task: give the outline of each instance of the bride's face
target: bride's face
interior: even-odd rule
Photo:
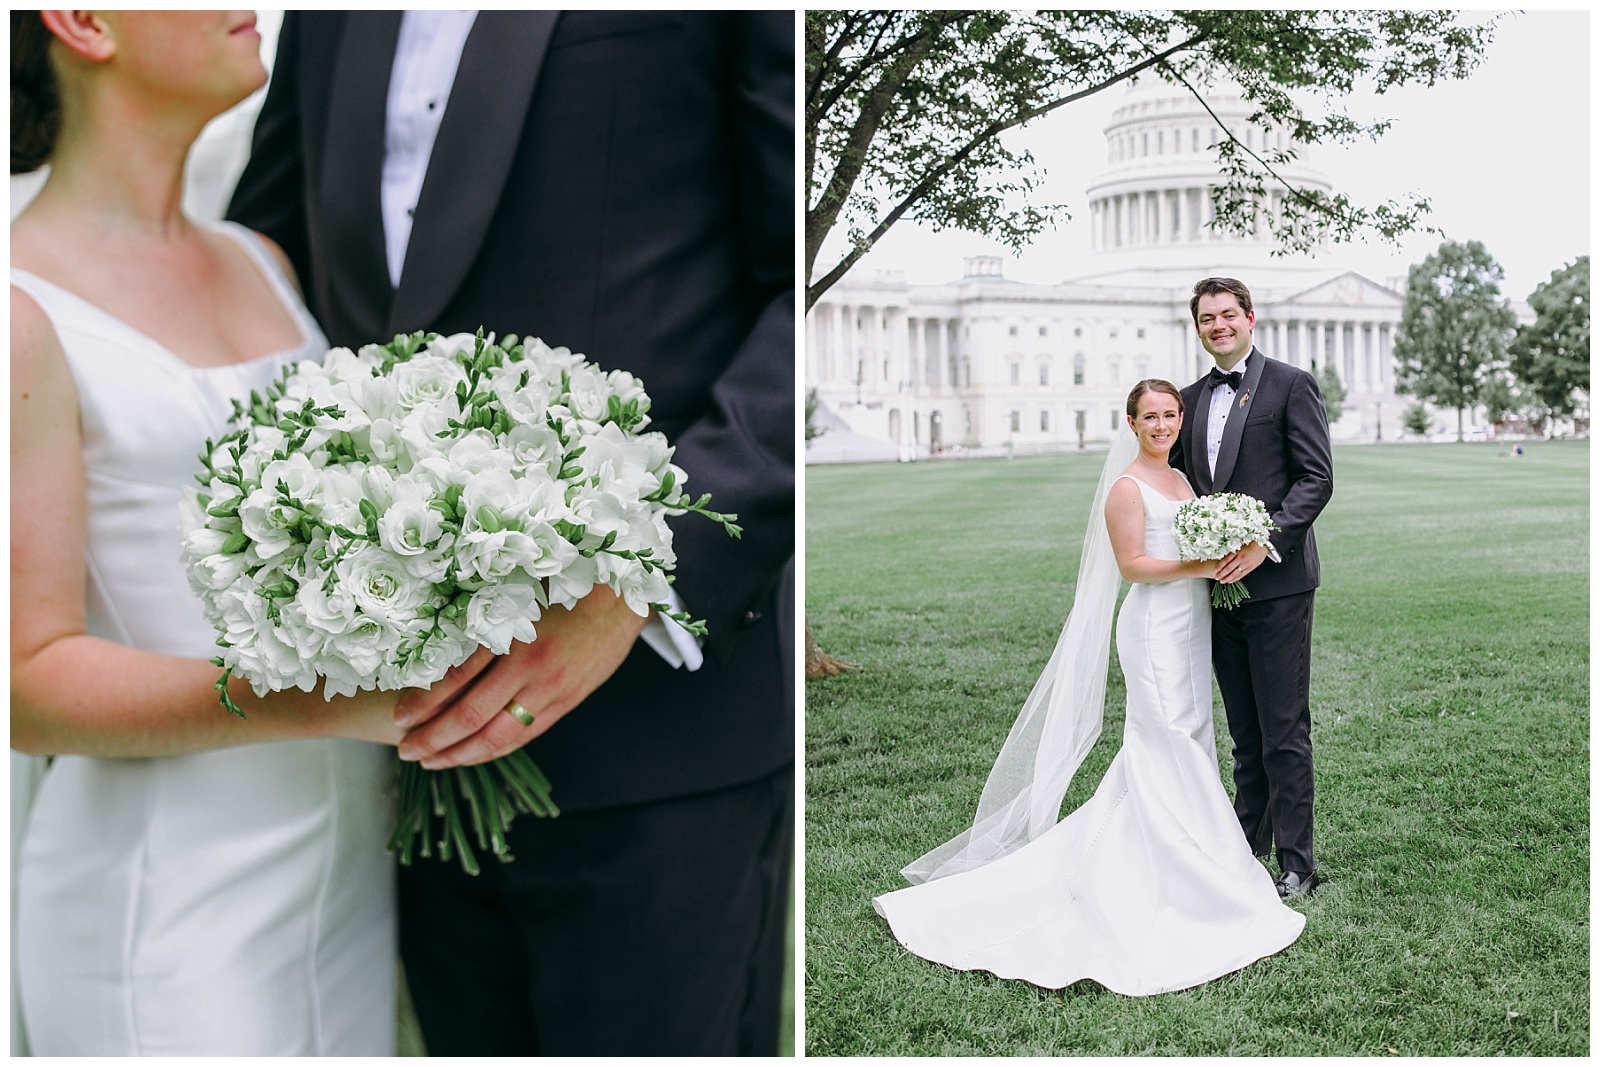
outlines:
[[[1130,426],[1138,437],[1142,450],[1164,456],[1175,443],[1183,418],[1178,399],[1164,392],[1148,391],[1138,399],[1136,416],[1129,419]]]
[[[127,84],[155,100],[169,102],[176,106],[200,106],[219,114],[264,85],[267,75],[259,54],[261,41],[253,11],[214,11],[168,10],[164,11],[109,11],[103,15],[116,45],[116,58]]]

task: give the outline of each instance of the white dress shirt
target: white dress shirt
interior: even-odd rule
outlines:
[[[381,198],[387,265],[391,286],[398,286],[411,233],[413,216],[462,53],[477,11],[411,10],[403,13],[391,74],[387,100]],[[653,611],[639,637],[672,666],[697,671],[704,661],[699,641],[679,624]],[[684,610],[675,592],[669,588],[668,604],[674,611]]]
[[[1209,470],[1214,478],[1217,459],[1226,423],[1233,406],[1236,391],[1226,383],[1219,383],[1213,387],[1210,398],[1206,444]],[[1248,355],[1231,369],[1244,373],[1249,359]]]
[[[412,226],[413,215],[466,40],[477,15],[477,11],[419,10],[403,13],[388,90],[381,195],[388,270],[391,286],[398,287]]]
[[[1207,454],[1209,469],[1214,479],[1221,439],[1230,413],[1236,410],[1234,402],[1237,392],[1227,383],[1220,383],[1213,386],[1210,403],[1207,432]],[[1275,546],[1268,542],[1268,558],[1273,562],[1282,562]],[[1246,371],[1249,354],[1231,369],[1243,375]]]

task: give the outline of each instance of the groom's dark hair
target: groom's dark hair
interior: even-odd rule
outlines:
[[[1190,304],[1192,318],[1198,325],[1198,302],[1201,296],[1231,293],[1237,297],[1241,310],[1248,315],[1253,313],[1253,306],[1250,292],[1244,284],[1236,279],[1224,277],[1208,277],[1195,284]]]

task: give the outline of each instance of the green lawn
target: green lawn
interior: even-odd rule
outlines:
[[[1315,623],[1312,703],[1317,782],[1317,855],[1326,884],[1303,908],[1309,920],[1302,938],[1279,955],[1194,990],[1132,1000],[1085,981],[1058,992],[930,964],[903,951],[871,908],[870,897],[903,885],[898,868],[968,825],[992,759],[1054,643],[1068,606],[1100,455],[807,469],[807,619],[821,647],[860,669],[807,687],[806,1051],[810,1054],[1585,1055],[1589,1053],[1589,463],[1587,442],[1533,443],[1517,458],[1497,444],[1348,446],[1335,449],[1336,494],[1317,526],[1323,573]],[[1102,738],[1067,794],[1067,811],[1089,796],[1121,740],[1123,688],[1113,665]],[[1219,699],[1215,722],[1224,769],[1230,748]]]

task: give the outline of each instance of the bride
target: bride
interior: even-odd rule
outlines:
[[[1246,966],[1293,943],[1305,919],[1280,901],[1269,872],[1252,857],[1220,779],[1213,734],[1208,583],[1218,561],[1179,562],[1172,530],[1177,508],[1195,494],[1166,460],[1182,421],[1183,404],[1175,385],[1148,379],[1135,386],[1127,402],[1128,428],[1112,446],[1092,509],[1073,608],[1051,660],[1024,706],[990,775],[972,828],[903,869],[912,886],[873,900],[905,948],[932,961],[1057,989],[1087,977],[1122,995],[1143,996],[1191,987]],[[1067,785],[1099,734],[1109,653],[1109,631],[1120,575],[1133,584],[1117,620],[1116,641],[1127,690],[1124,743],[1093,796],[1064,820],[1056,821]]]
[[[393,1051],[394,871],[386,851],[394,692],[331,701],[294,691],[258,699],[237,678],[229,690],[249,716],[242,722],[223,713],[213,689],[215,639],[179,565],[178,502],[207,436],[217,436],[235,399],[267,384],[287,362],[322,356],[324,339],[297,297],[277,247],[238,226],[199,227],[181,213],[184,158],[202,127],[266,81],[250,12],[12,12],[12,174],[52,165],[47,184],[11,228],[11,744],[17,751],[52,756],[14,854],[14,961],[24,1029],[36,1055],[310,1054],[387,1055]]]

